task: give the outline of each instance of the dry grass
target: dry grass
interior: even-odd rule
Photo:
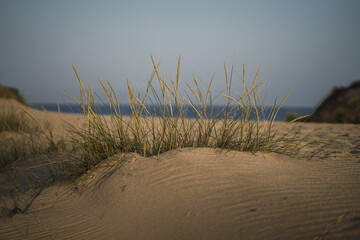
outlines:
[[[180,56],[178,62],[177,73],[175,81],[170,75],[170,82],[166,82],[159,70],[160,63],[156,63],[151,56],[154,69],[142,98],[133,89],[127,80],[131,113],[130,118],[124,118],[115,92],[111,84],[97,78],[108,98],[110,117],[99,114],[94,92],[89,83],[85,86],[74,66],[74,70],[80,84],[81,99],[77,99],[66,93],[71,98],[82,107],[84,116],[87,120],[87,128],[81,130],[70,124],[70,132],[73,144],[77,146],[78,151],[70,157],[65,166],[72,176],[80,175],[106,159],[118,153],[135,152],[143,156],[157,155],[176,148],[193,147],[208,147],[232,150],[256,152],[276,152],[291,155],[297,155],[303,147],[302,141],[290,130],[280,135],[277,129],[273,129],[273,124],[276,116],[287,96],[279,103],[275,101],[269,112],[261,103],[260,94],[265,82],[258,81],[259,69],[250,89],[245,88],[245,64],[243,72],[243,87],[241,95],[233,96],[230,87],[232,83],[232,71],[228,79],[228,71],[224,63],[224,69],[226,84],[226,94],[219,94],[214,97],[225,97],[226,104],[220,112],[215,113],[211,91],[214,75],[210,81],[206,91],[202,92],[194,74],[193,84],[186,83],[190,94],[180,99],[179,89],[180,77]],[[190,111],[194,118],[188,118]],[[155,83],[160,90],[155,90]]]
[[[6,107],[2,106],[5,108],[0,112],[0,132],[7,131],[23,133],[31,133],[38,132],[39,130],[38,126],[31,121],[24,111],[23,111],[14,105],[10,105],[12,106]]]
[[[94,167],[119,153],[137,153],[143,156],[154,156],[176,148],[195,147],[207,147],[241,151],[258,152],[275,152],[288,155],[305,156],[301,151],[305,145],[295,132],[293,127],[289,127],[284,131],[274,127],[274,121],[279,110],[287,96],[279,103],[275,101],[271,107],[263,106],[260,95],[265,83],[258,80],[260,68],[257,72],[250,89],[245,88],[245,65],[243,66],[242,93],[236,96],[232,95],[232,70],[229,76],[225,63],[224,70],[226,85],[225,93],[220,92],[212,97],[211,91],[215,73],[211,78],[206,90],[202,91],[194,74],[192,83],[186,83],[187,89],[186,97],[180,97],[180,66],[181,60],[179,56],[176,78],[166,82],[159,69],[160,65],[151,58],[154,69],[142,98],[134,91],[128,80],[127,83],[131,113],[129,117],[122,115],[120,105],[114,89],[109,82],[105,83],[98,78],[99,83],[107,96],[109,116],[100,114],[95,95],[89,82],[85,87],[76,69],[74,70],[80,84],[81,99],[77,99],[69,94],[65,93],[81,106],[86,123],[86,127],[80,127],[72,122],[68,122],[68,128],[69,138],[66,145],[63,140],[55,139],[50,125],[43,124],[24,107],[3,112],[0,116],[1,128],[0,135],[0,170],[11,169],[12,165],[18,161],[39,154],[57,153],[51,155],[52,162],[47,165],[51,177],[38,184],[39,179],[32,180],[31,185],[36,181],[35,194],[23,208],[15,206],[12,213],[23,213],[27,211],[33,201],[45,186],[53,183],[55,178],[60,179],[69,177],[75,180]],[[214,108],[214,98],[225,98],[226,105],[219,111]],[[114,165],[118,169],[122,164],[121,160]],[[1,132],[11,132],[10,136]]]
[[[0,170],[3,170],[18,160],[24,159],[30,156],[57,151],[60,145],[54,141],[52,134],[52,130],[49,123],[41,124],[30,113],[22,104],[12,104],[12,102],[4,102],[2,105],[2,111],[0,111]],[[5,106],[4,104],[9,103]]]
[[[23,104],[27,104],[26,103],[23,97],[18,90],[18,89],[10,87],[4,86],[0,84],[0,98],[13,99],[14,99]]]

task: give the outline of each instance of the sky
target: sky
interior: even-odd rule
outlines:
[[[285,102],[285,106],[301,106],[314,107],[329,93],[334,86],[345,86],[360,78],[360,0],[299,0],[199,1],[194,0],[170,1],[154,0],[150,1],[68,0],[0,0],[0,84],[18,88],[29,103],[73,103],[61,91],[79,96],[79,84],[71,65],[76,67],[83,81],[91,84],[100,97],[105,96],[96,80],[97,77],[110,82],[115,89],[121,103],[127,103],[128,99],[126,77],[136,91],[144,93],[153,69],[150,54],[157,61],[161,61],[160,70],[168,83],[176,74],[178,58],[181,54],[180,83],[182,92],[190,92],[185,83],[192,83],[192,73],[196,76],[202,89],[206,90],[214,71],[215,75],[212,92],[217,93],[225,88],[224,61],[229,71],[233,65],[233,94],[241,93],[243,64],[245,61],[246,71],[245,81],[250,86],[258,68],[261,66],[258,81],[265,81],[266,85],[263,90],[263,97],[269,105],[276,98],[282,99],[287,93],[292,91]]]

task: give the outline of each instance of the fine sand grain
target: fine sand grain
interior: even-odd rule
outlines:
[[[187,148],[173,150],[154,157],[145,158],[136,154],[116,155],[114,159],[125,159],[126,163],[119,169],[104,163],[84,176],[78,183],[78,190],[74,190],[74,183],[59,183],[45,189],[34,201],[28,213],[0,218],[0,239],[360,239],[360,127],[356,125],[302,123],[296,126],[300,131],[300,135],[309,135],[309,140],[325,141],[331,144],[323,147],[323,154],[310,160],[284,156],[272,153],[250,153],[204,148]],[[66,115],[62,118],[75,119],[76,115]],[[1,201],[4,209],[7,201]],[[48,115],[53,117],[58,115],[53,113]],[[285,123],[276,123],[279,127]]]

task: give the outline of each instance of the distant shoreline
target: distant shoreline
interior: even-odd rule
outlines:
[[[284,107],[280,108],[279,112],[274,121],[285,121],[286,115],[288,113],[294,113],[298,116],[302,116],[311,114],[314,108],[312,107]],[[65,113],[72,113],[81,114],[83,111],[80,105],[74,104],[59,104],[60,112]],[[58,112],[58,104],[31,104],[31,106],[37,109],[41,109],[44,108],[48,111],[53,112]],[[130,116],[131,111],[130,106],[125,104],[120,105],[121,112],[123,116]],[[99,108],[99,112],[104,115],[109,115],[110,113],[108,109],[108,106],[104,105]],[[214,105],[213,108],[215,114],[219,112],[223,109],[224,105]],[[187,117],[190,118],[194,118],[194,113],[189,113]],[[206,111],[209,113],[209,110]]]

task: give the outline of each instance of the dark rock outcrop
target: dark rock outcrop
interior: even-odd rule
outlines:
[[[347,87],[338,87],[334,88],[330,94],[326,97],[316,109],[313,114],[309,117],[308,121],[313,122],[343,123],[360,123],[360,80],[357,80]]]

